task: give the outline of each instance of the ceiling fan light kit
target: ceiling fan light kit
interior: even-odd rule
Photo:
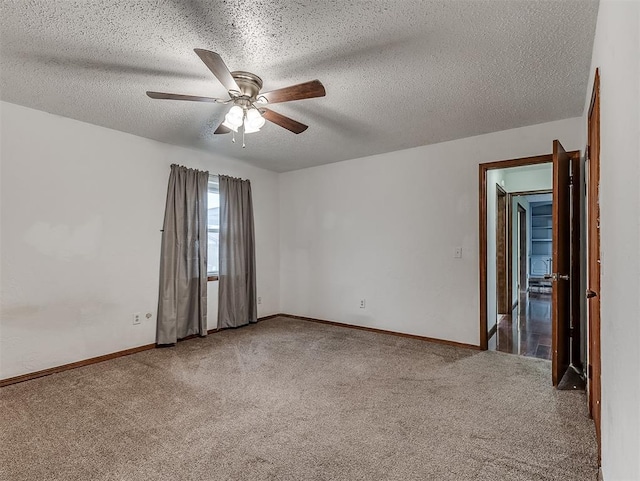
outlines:
[[[231,130],[233,134],[232,138],[232,142],[235,142],[235,134],[242,125],[243,142],[242,144],[243,148],[246,146],[244,136],[246,134],[258,132],[264,125],[266,121],[260,112],[252,105],[249,107],[242,107],[239,105],[234,105],[225,116],[225,119],[221,125]]]
[[[245,112],[245,129],[246,133],[252,133],[248,130],[257,131],[265,125],[266,121],[260,112],[256,109],[251,109]]]
[[[232,132],[232,142],[235,142],[235,135],[242,126],[243,142],[245,148],[244,134],[259,132],[267,120],[280,126],[296,134],[302,133],[308,126],[276,112],[266,108],[267,104],[285,102],[325,96],[326,92],[320,80],[315,80],[268,92],[260,93],[263,85],[262,79],[253,73],[242,71],[230,72],[219,54],[211,51],[200,49],[195,49],[196,53],[219,81],[228,90],[229,100],[215,98],[147,91],[149,98],[233,104],[220,125],[213,134],[224,134]]]
[[[238,105],[234,105],[225,116],[225,119],[222,125],[236,132],[238,128],[243,124],[244,116],[244,112],[242,108]]]

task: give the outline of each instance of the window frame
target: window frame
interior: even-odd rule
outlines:
[[[215,193],[219,196],[219,184],[217,175],[209,175],[207,196],[210,193]],[[219,264],[217,271],[207,271],[207,281],[217,281],[219,278]],[[218,233],[218,241],[219,239],[219,228],[210,228],[207,221],[207,239],[210,232],[211,233]],[[207,256],[208,254],[208,240],[207,243]],[[208,204],[207,206],[207,214],[208,212]]]

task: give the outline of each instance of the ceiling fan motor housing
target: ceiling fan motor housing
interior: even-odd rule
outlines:
[[[255,100],[263,85],[262,79],[256,75],[252,73],[244,71],[235,71],[230,73],[240,89],[242,95]]]

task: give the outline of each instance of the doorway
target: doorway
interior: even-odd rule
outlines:
[[[575,203],[575,189],[570,185],[580,179],[578,151],[566,153],[559,141],[553,141],[553,154],[512,160],[486,163],[479,166],[480,182],[480,336],[482,349],[497,348],[501,333],[506,338],[502,345],[511,352],[552,359],[552,381],[554,386],[558,384],[571,363],[571,352],[580,352],[579,339],[572,339],[572,332],[579,332],[580,311],[571,308],[573,298],[579,294],[579,257],[572,255],[579,252],[579,215],[572,215],[572,209],[579,214],[581,206]],[[508,237],[506,257],[513,268],[500,272],[502,230],[500,226],[501,190],[507,194],[508,213],[506,219]],[[537,199],[538,205],[513,204],[513,198],[531,193],[540,194],[552,191],[552,199]],[[504,301],[503,274],[507,272],[507,306]],[[533,225],[530,217],[535,210],[540,214]],[[546,332],[535,331],[546,321]],[[551,337],[547,332],[551,324]]]
[[[500,278],[500,268],[509,279],[510,287],[509,306],[506,311],[498,310],[495,329],[488,332],[488,349],[513,354],[551,360],[552,346],[551,294],[552,284],[549,278],[552,272],[552,231],[551,212],[553,203],[551,190],[553,173],[551,162],[532,167],[501,169],[507,188],[512,191],[514,184],[523,191],[507,193],[508,218],[510,222],[507,231],[508,261],[504,267],[496,262],[496,277]],[[496,249],[500,251],[500,243],[496,241]],[[496,200],[499,210],[500,204],[499,196]],[[495,223],[500,224],[499,217]],[[498,259],[499,252],[495,252]]]
[[[519,226],[514,225],[514,231],[519,235],[512,244],[514,250],[518,255],[519,263],[510,267],[513,275],[522,277],[519,283],[517,302],[510,319],[514,325],[513,334],[518,336],[513,345],[518,347],[516,354],[550,360],[552,344],[551,299],[552,285],[548,277],[552,274],[551,240],[553,232],[551,219],[552,199],[552,191],[539,190],[534,192],[530,191],[519,192],[510,194],[517,211]],[[500,337],[497,341],[497,350],[502,350]],[[545,164],[549,169],[549,181],[551,176],[551,164]]]

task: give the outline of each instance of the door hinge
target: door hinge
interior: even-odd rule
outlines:
[[[573,175],[572,177],[571,175],[569,178],[569,185],[573,185],[574,179]]]

